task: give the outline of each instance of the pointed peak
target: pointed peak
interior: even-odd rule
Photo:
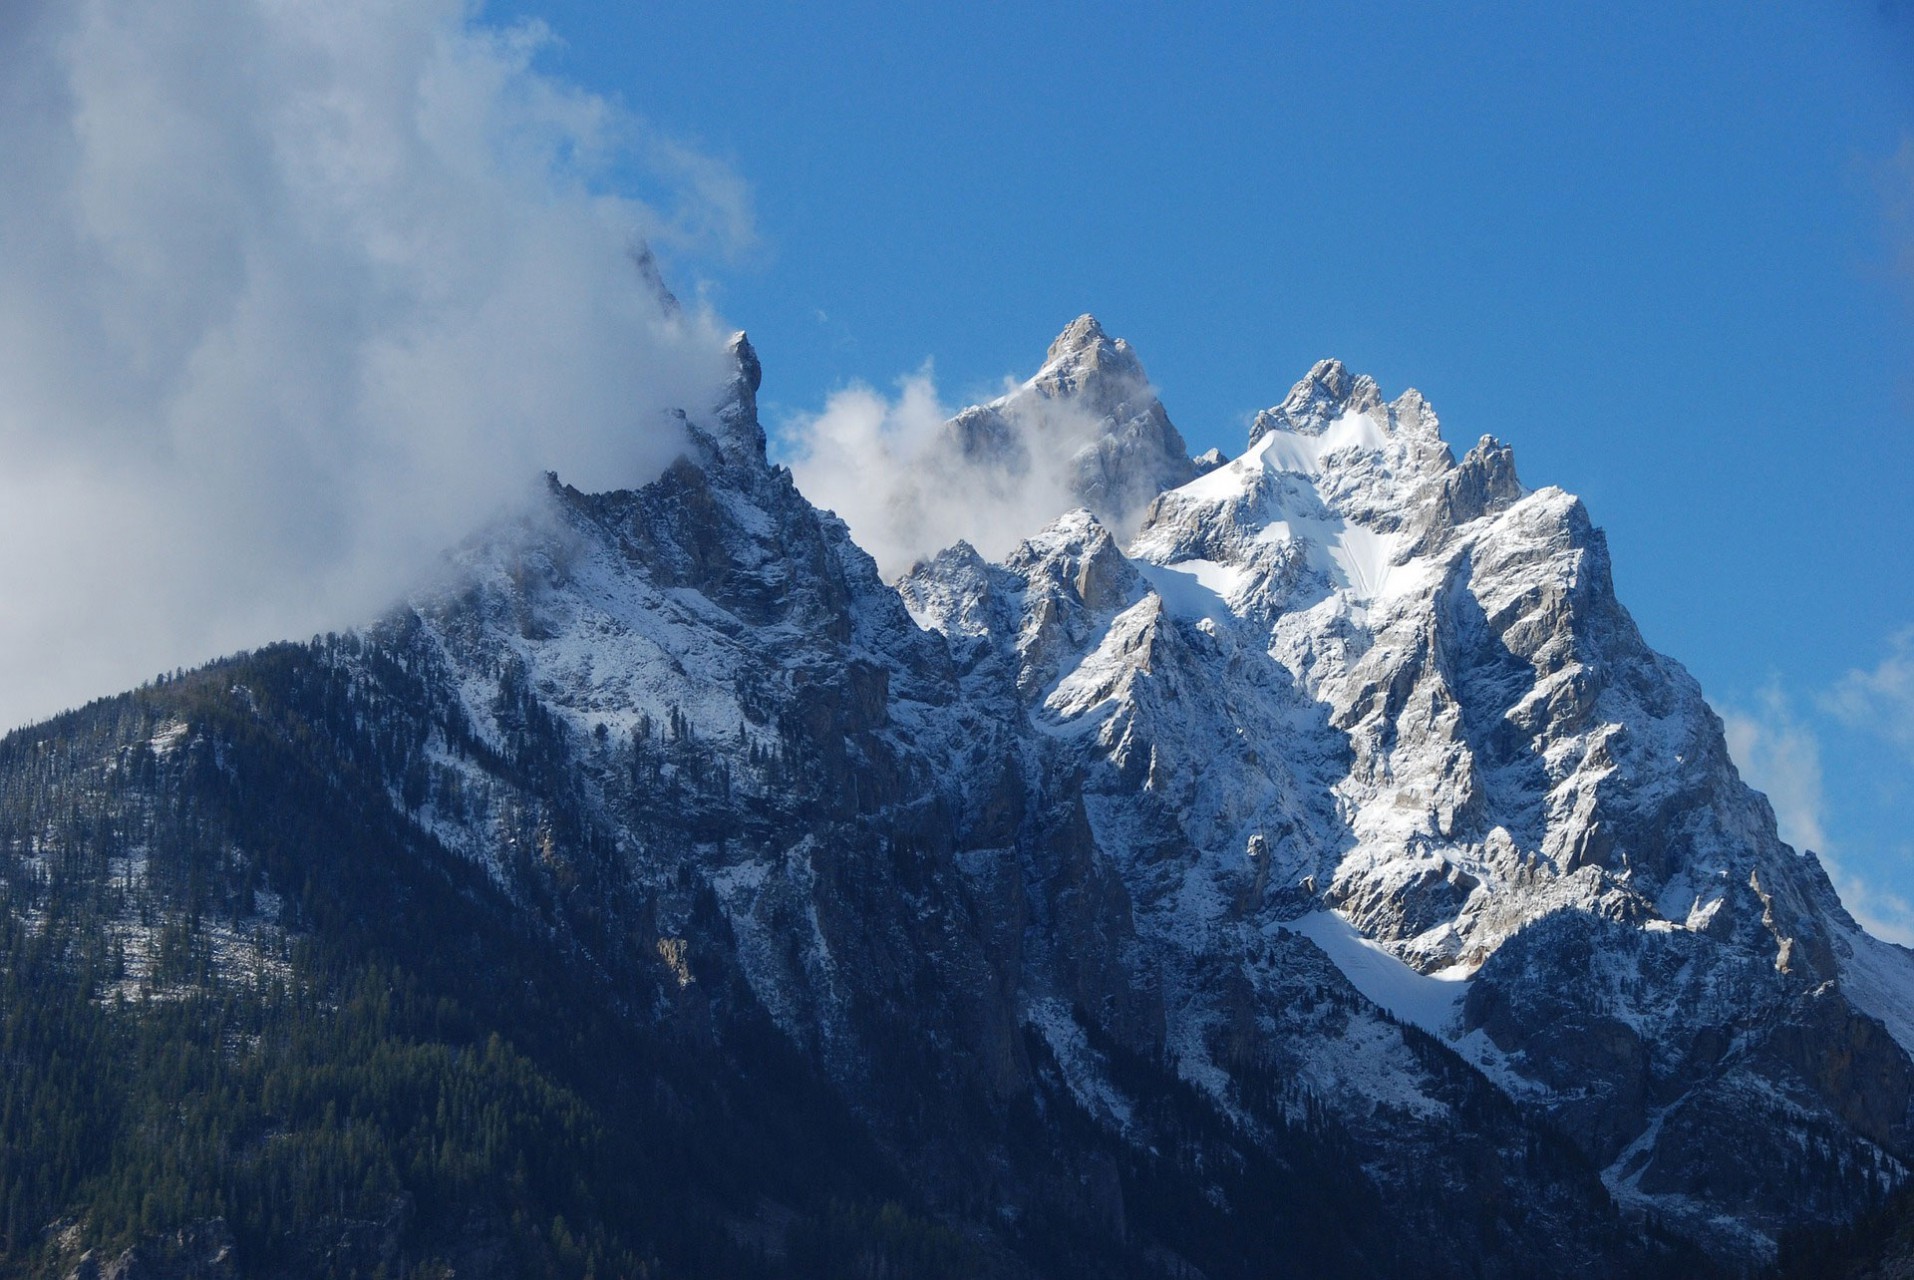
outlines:
[[[756,396],[762,382],[762,365],[745,332],[741,330],[733,334],[727,344],[727,351],[735,365],[735,370],[725,387],[717,407],[720,417],[756,424],[757,406]]]
[[[960,539],[949,546],[914,561],[901,577],[905,579],[937,578],[947,581],[957,581],[965,579],[982,579],[987,576],[988,562],[968,540]]]
[[[1228,464],[1232,460],[1218,448],[1213,447],[1203,453],[1193,457],[1191,461],[1196,476],[1204,475]]]
[[[953,563],[982,565],[986,563],[983,557],[968,540],[961,538],[949,547],[937,553],[935,559],[942,560],[947,559]]]
[[[1130,345],[1121,338],[1112,339],[1093,315],[1085,313],[1065,327],[1047,350],[1044,368],[1036,380],[1041,381],[1045,374],[1064,374],[1071,384],[1087,375],[1114,375],[1142,380],[1146,378],[1141,364]]]
[[[744,330],[738,330],[728,341],[727,350],[738,366],[738,376],[745,384],[753,395],[760,389],[762,381],[762,365]]]
[[[1064,356],[1108,343],[1110,339],[1096,318],[1091,313],[1084,313],[1068,324],[1050,346],[1047,353],[1046,362],[1054,362]]]
[[[1187,482],[1195,473],[1186,445],[1156,395],[1129,344],[1113,338],[1087,313],[1072,322],[1049,348],[1049,360],[1034,375],[988,403],[962,409],[944,423],[927,467],[943,469],[923,476],[928,491],[949,490],[968,483],[994,503],[1018,494],[1016,519],[1034,523],[1053,516],[1065,502],[1088,506],[1100,521],[1126,536],[1157,494]],[[993,538],[1008,531],[990,529]]]
[[[1347,399],[1354,378],[1340,359],[1326,358],[1316,362],[1305,376],[1292,389],[1289,399],[1294,399],[1305,393],[1311,398]]]
[[[1293,387],[1280,405],[1258,413],[1252,425],[1249,441],[1252,445],[1273,430],[1284,430],[1306,434],[1318,434],[1335,420],[1347,414],[1368,412],[1382,405],[1380,390],[1374,379],[1366,375],[1352,375],[1342,361],[1333,358],[1320,360]]]
[[[1299,422],[1326,414],[1332,418],[1341,414],[1364,412],[1381,404],[1380,391],[1375,381],[1367,375],[1353,375],[1341,361],[1332,358],[1318,361],[1305,376],[1293,386],[1279,409],[1294,421]]]
[[[1059,514],[1037,531],[1026,537],[1004,562],[1014,567],[1060,556],[1073,556],[1096,550],[1104,541],[1114,545],[1115,540],[1102,520],[1089,507],[1077,507]]]
[[[1089,508],[1078,508],[1062,514],[1020,544],[1003,562],[1013,571],[1028,577],[1037,573],[1056,582],[1070,584],[1080,600],[1094,607],[1107,608],[1121,602],[1140,575],[1124,556],[1110,529]]]
[[[1483,511],[1499,510],[1526,496],[1527,490],[1518,479],[1512,447],[1486,433],[1467,453],[1455,471],[1458,482],[1479,488],[1483,495]]]
[[[737,367],[715,407],[717,423],[710,435],[718,446],[719,452],[735,461],[741,459],[762,462],[765,456],[766,440],[758,420],[757,394],[762,382],[762,365],[745,332],[740,329],[727,342],[727,350]]]

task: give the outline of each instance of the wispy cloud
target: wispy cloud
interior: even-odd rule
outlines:
[[[385,605],[432,557],[547,468],[593,488],[649,479],[680,446],[664,408],[703,406],[724,374],[723,330],[710,315],[664,307],[632,260],[646,241],[722,255],[752,242],[749,189],[723,165],[655,132],[617,105],[539,72],[540,27],[487,28],[461,0],[214,0],[178,5],[119,0],[13,0],[0,14],[0,562],[0,726],[234,647],[356,621]],[[647,200],[607,193],[640,171]]]
[[[945,428],[958,409],[941,402],[929,362],[918,371],[899,380],[895,397],[858,383],[830,395],[821,414],[799,414],[780,425],[779,436],[798,484],[809,500],[842,516],[859,545],[870,552],[887,578],[895,578],[917,561],[963,539],[989,559],[1000,559],[1054,518],[1084,503],[1076,489],[1077,452],[1105,432],[1107,424],[1073,400],[1026,394],[1017,397],[970,435]],[[1006,382],[1006,395],[1018,385]]]
[[[666,198],[660,209],[662,215],[649,230],[650,239],[661,247],[736,261],[762,244],[756,223],[753,189],[732,165],[675,139],[645,129],[641,140],[642,154],[659,178]]]
[[[1771,683],[1760,695],[1754,709],[1726,709],[1723,714],[1729,751],[1747,783],[1767,796],[1774,809],[1781,837],[1795,847],[1825,852],[1829,844],[1824,825],[1825,800],[1819,743],[1812,729],[1798,720],[1778,684]]]
[[[1826,824],[1827,808],[1820,742],[1817,732],[1795,712],[1793,704],[1777,681],[1769,683],[1749,708],[1727,708],[1722,711],[1728,749],[1746,783],[1769,797],[1781,837],[1796,848],[1813,850],[1820,858],[1845,906],[1872,934],[1914,947],[1914,903],[1857,869],[1865,853],[1884,854],[1886,850],[1847,851],[1829,837]]]
[[[1914,763],[1914,626],[1891,637],[1888,655],[1873,668],[1850,670],[1821,701],[1827,710],[1850,727],[1876,734],[1894,745]]]

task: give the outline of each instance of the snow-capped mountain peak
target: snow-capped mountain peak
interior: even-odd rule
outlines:
[[[1031,475],[1057,483],[994,508],[1045,526],[987,548],[955,538],[888,586],[843,521],[816,508],[763,452],[756,353],[740,333],[724,398],[686,416],[688,455],[643,489],[587,495],[552,480],[541,504],[467,541],[439,582],[363,635],[288,647],[122,701],[116,749],[9,828],[10,885],[43,894],[49,864],[88,868],[120,912],[130,862],[62,848],[115,824],[68,821],[110,776],[133,788],[118,817],[158,814],[175,784],[192,807],[151,827],[137,861],[156,866],[172,833],[233,897],[207,919],[240,919],[249,880],[222,870],[263,848],[276,884],[323,883],[281,847],[282,813],[255,789],[274,776],[323,853],[383,868],[417,857],[453,912],[497,912],[510,930],[445,938],[510,937],[577,968],[498,969],[544,1020],[568,993],[529,974],[588,974],[566,1045],[610,1019],[593,1064],[682,1057],[740,1086],[700,1110],[649,1085],[643,1064],[614,1086],[665,1099],[675,1134],[741,1109],[771,1117],[750,1152],[784,1152],[792,1129],[749,1096],[908,1160],[907,1191],[1008,1257],[1045,1221],[1170,1274],[1338,1273],[1320,1260],[1361,1259],[1351,1274],[1652,1275],[1661,1233],[1625,1231],[1616,1209],[1659,1222],[1744,1272],[1794,1226],[1845,1222],[1914,1164],[1914,956],[1859,931],[1814,859],[1779,842],[1769,806],[1740,782],[1696,682],[1647,646],[1614,593],[1606,543],[1582,503],[1558,488],[1526,489],[1507,446],[1484,436],[1457,461],[1427,404],[1325,360],[1263,416],[1244,456],[1191,462],[1132,351],[1086,316],[1065,329],[1038,375],[948,424],[984,451],[938,454],[915,498]],[[53,759],[87,760],[80,717],[47,749],[0,751],[0,791],[33,795]],[[1276,1217],[1299,1203],[1325,1225],[1356,1217],[1377,1240],[1310,1258],[1312,1221]],[[803,1181],[815,1167],[778,1164],[763,1190],[725,1175],[727,1205]],[[258,837],[202,839],[209,796]]]
[[[1318,361],[1304,377],[1296,383],[1280,404],[1259,413],[1252,424],[1249,440],[1252,445],[1269,432],[1281,430],[1305,434],[1319,434],[1330,424],[1345,416],[1363,414],[1381,403],[1380,391],[1374,380],[1367,375],[1352,375],[1340,360],[1330,358]]]
[[[1093,315],[1086,313],[1069,323],[1048,348],[1043,366],[1025,385],[1052,396],[1095,395],[1105,385],[1121,381],[1146,386],[1147,378],[1140,360],[1126,339],[1110,337]]]

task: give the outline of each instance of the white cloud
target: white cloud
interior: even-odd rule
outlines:
[[[540,28],[488,29],[458,0],[16,0],[0,6],[0,453],[0,725],[13,723],[234,647],[354,622],[385,606],[438,552],[549,468],[586,488],[643,482],[680,444],[662,409],[705,406],[726,372],[722,330],[708,314],[674,312],[643,284],[631,256],[645,240],[723,254],[751,243],[749,191],[723,166],[649,130],[626,111],[537,71]],[[603,193],[614,169],[644,166],[650,203]]]
[[[1823,824],[1825,802],[1818,740],[1811,729],[1797,720],[1779,687],[1771,684],[1761,695],[1755,711],[1727,710],[1723,714],[1728,749],[1745,781],[1768,798],[1775,811],[1781,838],[1798,848],[1825,851],[1829,844]]]
[[[1781,838],[1798,849],[1811,849],[1819,856],[1844,905],[1864,927],[1877,936],[1914,947],[1914,902],[1853,871],[1843,851],[1830,840],[1824,827],[1825,801],[1819,741],[1813,729],[1798,719],[1780,685],[1771,683],[1760,695],[1753,710],[1726,709],[1722,713],[1728,750],[1747,784],[1766,795],[1774,809]]]
[[[1855,669],[1846,673],[1823,700],[1827,710],[1852,727],[1870,731],[1893,743],[1914,762],[1914,628],[1908,628],[1891,637],[1889,654],[1873,669]]]
[[[1844,905],[1865,929],[1876,936],[1903,946],[1914,947],[1914,905],[1906,897],[1850,874],[1838,866],[1829,865],[1827,869]]]
[[[821,414],[794,416],[779,428],[796,482],[809,500],[843,517],[859,545],[873,555],[886,579],[894,579],[913,564],[961,540],[997,561],[1058,516],[1082,505],[1079,452],[1106,433],[1108,423],[1069,398],[1018,392],[1018,383],[1006,380],[1007,403],[970,437],[945,427],[958,410],[941,402],[928,361],[918,372],[900,379],[895,399],[859,383],[830,395]],[[1140,510],[1112,513],[1120,535],[1126,521],[1142,515]]]

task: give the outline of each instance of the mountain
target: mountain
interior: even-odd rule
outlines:
[[[1092,315],[1075,319],[1053,342],[1038,373],[1002,398],[963,410],[945,424],[942,453],[922,465],[943,470],[954,465],[982,473],[988,487],[1003,487],[1034,474],[1053,479],[1056,494],[1093,512],[1107,526],[1127,534],[1156,495],[1192,479],[1199,469],[1152,388],[1139,358],[1124,339],[1111,339]]]
[[[1078,760],[1097,843],[1119,861],[1185,1030],[1171,1036],[1187,1074],[1219,1070],[1212,1031],[1242,1017],[1218,997],[1214,958],[1249,954],[1273,930],[1309,935],[1373,1001],[1438,1036],[1513,1097],[1571,1136],[1624,1208],[1672,1223],[1720,1252],[1765,1256],[1776,1234],[1803,1220],[1834,1220],[1902,1177],[1908,1139],[1909,953],[1866,936],[1840,906],[1817,861],[1780,843],[1768,804],[1739,781],[1718,722],[1685,670],[1649,650],[1614,595],[1604,540],[1573,496],[1520,484],[1510,449],[1486,437],[1457,462],[1417,392],[1385,402],[1374,382],[1325,360],[1254,422],[1245,455],[1156,500],[1123,555],[1092,519],[1068,516],[988,575],[955,552],[917,571],[901,587],[920,619],[978,653],[981,686],[1019,691],[1030,720]],[[1283,1017],[1264,1003],[1254,1033],[1268,1039]],[[1324,1094],[1361,1099],[1361,1082],[1336,1079]],[[1257,988],[1257,966],[1238,962],[1231,977]]]
[[[791,427],[792,469],[809,499],[838,507],[888,579],[961,539],[997,559],[1049,519],[1083,505],[1118,534],[1132,532],[1155,495],[1192,479],[1204,464],[1192,459],[1129,343],[1110,337],[1090,315],[1073,322],[1053,343],[1040,370],[994,399],[944,416],[927,371],[904,382],[902,397],[891,406],[865,388],[834,396],[824,414]]]
[[[886,584],[840,520],[811,506],[766,454],[750,343],[720,404],[686,413],[687,454],[643,489],[585,495],[552,478],[535,506],[473,535],[408,603],[367,629],[231,658],[0,739],[0,1049],[16,1067],[0,1083],[0,1273],[24,1275],[547,1275],[1458,1276],[1732,1274],[1766,1262],[1784,1236],[1843,1225],[1902,1183],[1914,1143],[1914,956],[1858,929],[1812,856],[1781,844],[1767,803],[1740,782],[1694,680],[1646,646],[1612,591],[1604,540],[1575,498],[1520,482],[1510,450],[1487,438],[1456,460],[1429,405],[1324,361],[1255,424],[1242,457],[1192,460],[1128,347],[1085,316],[1064,331],[1035,379],[946,425],[950,440],[989,465],[1055,467],[1079,502],[995,563],[960,543]]]

